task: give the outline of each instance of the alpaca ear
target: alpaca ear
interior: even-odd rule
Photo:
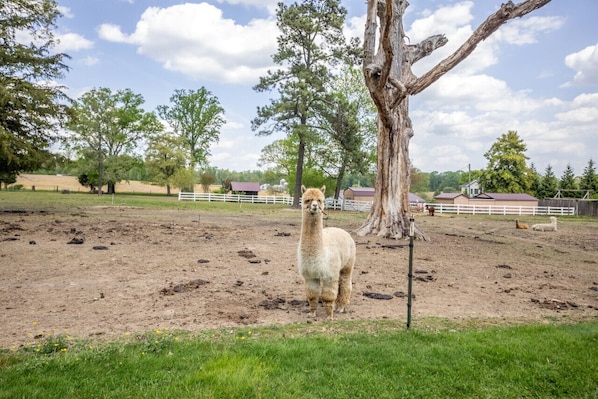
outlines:
[[[302,195],[306,190],[306,188],[303,184],[301,187],[301,191]]]
[[[320,190],[322,193],[323,194],[325,193],[326,187],[324,184],[320,189]]]

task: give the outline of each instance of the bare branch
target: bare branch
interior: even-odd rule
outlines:
[[[408,63],[413,64],[425,57],[430,55],[433,51],[445,45],[448,41],[445,35],[434,35],[429,37],[416,45],[407,45],[407,50]]]
[[[515,5],[512,1],[510,1],[501,5],[500,9],[486,19],[473,33],[464,44],[451,55],[443,60],[428,72],[407,87],[411,95],[417,94],[429,86],[457,65],[466,58],[474,51],[478,44],[487,38],[509,20],[523,16],[549,3],[552,0],[527,0]]]

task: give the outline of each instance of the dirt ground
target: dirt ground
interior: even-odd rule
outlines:
[[[291,210],[274,213],[239,212],[234,214],[114,207],[82,208],[74,213],[38,212],[13,210],[0,212],[0,347],[16,347],[48,334],[67,334],[74,337],[116,337],[131,333],[167,328],[193,331],[234,327],[308,322],[302,279],[297,272],[296,250],[300,232],[300,212]],[[516,230],[513,219],[439,215],[433,217],[417,214],[416,223],[431,237],[430,242],[416,241],[414,249],[413,324],[422,317],[495,319],[499,322],[513,320],[541,321],[557,318],[584,319],[598,317],[598,221],[584,222],[560,219],[557,233]],[[374,237],[356,237],[357,253],[352,301],[346,314],[337,314],[337,320],[372,319],[406,319],[409,242],[379,239]],[[364,215],[350,217],[331,211],[325,224],[352,230],[360,225]],[[324,309],[320,306],[316,323],[325,323]]]

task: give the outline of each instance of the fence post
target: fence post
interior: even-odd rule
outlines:
[[[412,299],[412,291],[413,269],[413,259],[414,237],[414,219],[410,217],[410,227],[409,234],[410,238],[409,247],[409,256],[408,279],[408,290],[407,313],[407,329],[411,328],[411,321]]]

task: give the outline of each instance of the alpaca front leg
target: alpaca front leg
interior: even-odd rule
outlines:
[[[322,288],[322,302],[327,314],[327,320],[332,321],[334,317],[333,315],[338,292],[338,280],[332,280],[330,281],[325,281]]]
[[[320,293],[320,283],[319,279],[305,279],[305,289],[307,301],[309,302],[309,310],[308,317],[316,318],[316,310],[318,302],[318,298]]]

